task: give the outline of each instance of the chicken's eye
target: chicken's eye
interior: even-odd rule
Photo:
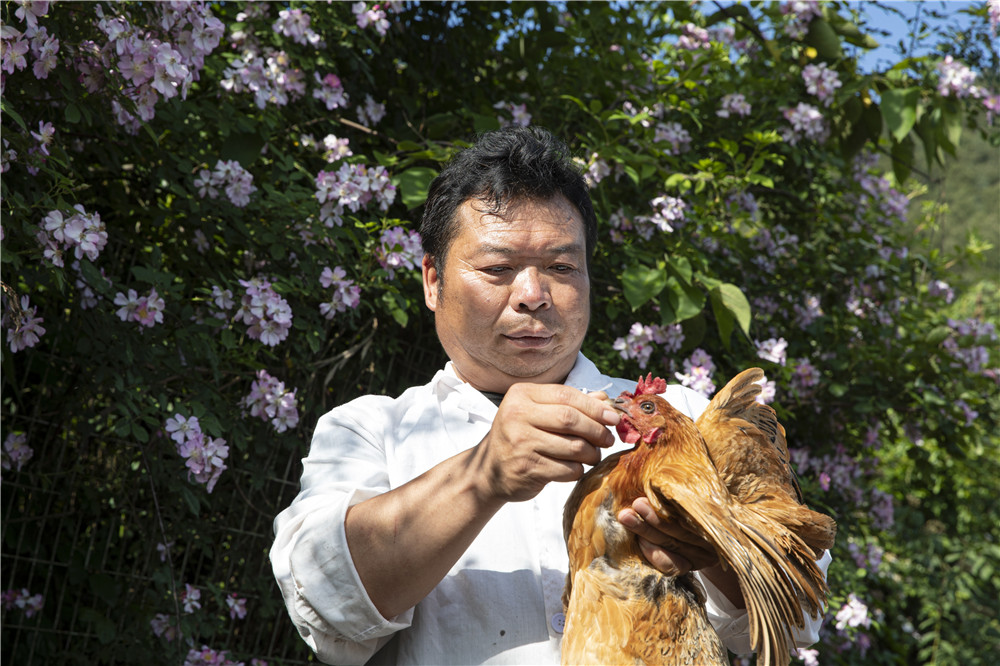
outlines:
[[[656,408],[653,402],[649,401],[643,401],[639,406],[641,411],[647,414],[651,414],[655,412]]]

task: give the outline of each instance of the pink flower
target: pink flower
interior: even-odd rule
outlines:
[[[657,124],[654,135],[654,142],[668,142],[671,146],[670,154],[677,155],[685,152],[689,149],[691,141],[691,136],[679,123],[675,122]]]
[[[373,126],[379,122],[385,115],[385,105],[377,102],[374,99],[370,94],[367,94],[364,106],[359,106],[357,109],[358,116],[361,123],[369,127]]]
[[[319,310],[328,319],[332,319],[335,314],[345,311],[349,308],[356,308],[360,303],[360,287],[354,285],[353,280],[346,279],[346,272],[342,267],[338,266],[331,271],[330,267],[325,267],[320,277],[320,283],[325,288],[334,288],[334,293],[330,301],[321,304]]]
[[[200,590],[189,584],[185,584],[185,590],[181,594],[180,600],[183,606],[185,613],[192,613],[197,609],[201,609],[200,599],[201,595]]]
[[[171,542],[165,544],[161,542],[157,544],[157,550],[159,554],[161,562],[165,562],[170,550],[174,544],[172,540]]]
[[[194,416],[190,417],[186,417],[181,414],[176,414],[167,419],[164,424],[165,429],[174,441],[181,444],[188,440],[193,439],[201,435],[201,428],[198,418]]]
[[[847,601],[836,614],[836,629],[842,630],[848,627],[869,627],[871,621],[868,615],[868,607],[852,592]]]
[[[288,391],[283,383],[270,375],[264,370],[258,370],[257,379],[252,382],[250,394],[240,402],[250,409],[251,416],[257,417],[265,421],[270,421],[276,432],[281,433],[296,426],[299,420],[295,399],[296,390]]]
[[[362,0],[353,4],[351,8],[359,28],[363,29],[372,24],[380,36],[384,36],[388,29],[389,23],[386,17],[386,12],[377,5],[375,5],[370,9],[366,9],[366,5]]]
[[[0,29],[0,34],[3,38],[0,42],[0,49],[2,49],[2,58],[0,58],[0,70],[12,74],[16,70],[23,70],[27,65],[25,55],[30,49],[29,43],[22,33],[10,26],[4,24]]]
[[[246,599],[237,597],[236,593],[233,593],[226,598],[226,603],[229,609],[229,612],[231,619],[244,619],[247,613],[246,608]]]
[[[710,47],[709,32],[705,29],[697,26],[691,23],[686,23],[683,29],[683,33],[677,43],[677,47],[684,50],[689,50],[706,49]]]
[[[26,22],[29,29],[37,27],[37,18],[44,16],[48,13],[49,4],[49,0],[17,0],[19,6],[15,13],[17,18]]]
[[[120,306],[116,313],[122,321],[127,321],[134,318],[136,311],[140,304],[137,292],[133,289],[128,289],[127,295],[121,292],[117,293],[114,300],[114,304]]]
[[[501,115],[496,118],[502,127],[511,125],[518,126],[527,126],[531,124],[532,115],[526,111],[526,104],[515,104],[504,101],[500,101],[493,105],[493,109],[504,110],[511,114],[512,119],[508,120]]]
[[[387,272],[389,279],[393,279],[397,269],[414,269],[418,267],[422,253],[421,239],[419,233],[414,230],[408,231],[402,227],[397,226],[384,230],[380,237],[380,243],[377,253],[378,261]]]
[[[339,78],[334,74],[331,73],[327,74],[321,79],[318,72],[314,72],[314,78],[320,87],[313,89],[313,97],[322,101],[326,106],[328,110],[333,110],[337,108],[346,106],[349,102],[349,98],[344,90]]]
[[[3,469],[10,470],[13,466],[16,471],[20,471],[25,463],[34,456],[34,450],[27,443],[27,436],[23,433],[10,433],[6,438],[3,445],[1,464]]]
[[[822,16],[818,0],[793,0],[780,3],[781,14],[791,15],[791,20],[785,27],[785,32],[794,39],[801,39],[807,34],[809,25],[813,19]]]
[[[799,103],[796,107],[783,109],[783,114],[792,127],[792,131],[784,136],[793,146],[802,135],[811,140],[820,141],[826,139],[827,129],[822,114],[814,107],[805,103]]]
[[[321,42],[321,36],[310,28],[311,16],[301,9],[284,9],[279,12],[279,19],[271,26],[275,32],[292,38],[295,42],[304,46],[317,45]]]
[[[150,626],[155,636],[165,638],[169,643],[179,637],[180,633],[177,627],[173,625],[173,619],[164,613],[158,613],[150,620]]]
[[[5,316],[5,324],[9,326],[8,331],[8,343],[12,352],[15,353],[21,350],[35,346],[39,341],[41,336],[45,334],[46,329],[40,325],[45,320],[37,315],[37,307],[30,306],[29,296],[21,296],[20,305],[20,317],[11,321]]]
[[[49,122],[39,121],[39,132],[30,132],[31,136],[35,138],[39,143],[38,148],[41,153],[47,156],[50,155],[48,147],[52,142],[55,131],[53,124]]]
[[[843,85],[836,71],[829,68],[825,62],[818,65],[810,64],[803,69],[802,76],[808,92],[818,97],[826,106],[830,106],[833,100],[834,91]]]
[[[44,606],[44,598],[42,594],[36,594],[31,596],[24,596],[15,604],[22,608],[23,608],[25,616],[29,618],[33,617],[36,613],[40,612]],[[27,590],[23,590],[22,593],[27,593]]]
[[[46,38],[42,43],[36,54],[36,60],[33,66],[33,72],[37,79],[46,79],[49,73],[54,70],[58,63],[57,55],[59,50],[59,40],[55,38]]]
[[[699,348],[694,351],[691,356],[684,363],[684,373],[675,373],[676,378],[684,385],[693,389],[706,397],[710,397],[715,391],[715,386],[711,379],[711,375],[715,369],[714,363],[708,353]]]
[[[641,236],[648,240],[653,232],[653,228],[646,233],[641,226],[650,226],[663,232],[669,233],[674,231],[675,227],[686,221],[685,211],[688,205],[680,198],[663,195],[655,198],[648,203],[654,212],[651,216],[635,216],[634,221]]]
[[[631,327],[628,334],[615,340],[613,347],[623,359],[636,359],[641,369],[645,369],[652,353],[655,349],[655,345],[661,345],[664,353],[674,352],[679,350],[684,341],[684,337],[681,326],[677,324],[665,326],[646,325],[636,322]]]
[[[962,63],[954,60],[949,54],[936,68],[939,74],[938,93],[945,97],[952,96],[963,98],[968,96],[981,97],[983,93],[981,89],[974,85],[976,75],[969,67]]]
[[[726,94],[721,101],[719,110],[715,111],[718,117],[727,118],[731,115],[745,116],[749,116],[751,112],[751,106],[746,100],[744,95],[740,93]]]

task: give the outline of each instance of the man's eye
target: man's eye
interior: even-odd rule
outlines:
[[[552,270],[558,273],[567,273],[573,271],[574,267],[570,265],[561,264],[553,265]]]
[[[483,272],[494,275],[499,275],[504,273],[510,270],[510,268],[506,266],[494,266],[488,267],[482,269]]]

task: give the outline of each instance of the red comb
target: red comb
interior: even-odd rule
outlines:
[[[665,380],[659,377],[653,378],[650,372],[645,379],[640,377],[636,388],[635,395],[650,394],[660,394],[666,391],[667,386]]]

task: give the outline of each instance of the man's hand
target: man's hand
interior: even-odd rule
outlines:
[[[576,481],[584,474],[584,465],[595,465],[602,459],[599,449],[612,446],[616,440],[607,427],[619,422],[620,414],[606,405],[603,393],[585,394],[566,385],[525,384],[512,385],[501,403],[489,433],[477,446],[476,458],[486,492],[494,498],[503,501],[523,501],[533,498],[550,481]]]
[[[745,608],[745,601],[736,576],[731,570],[723,569],[717,554],[707,541],[676,525],[662,520],[655,511],[647,498],[641,497],[635,500],[630,508],[623,509],[617,516],[622,525],[637,535],[641,551],[648,562],[655,568],[667,575],[676,576],[697,570],[728,598],[736,608]]]
[[[662,520],[656,513],[648,499],[641,497],[635,500],[630,508],[623,509],[617,516],[622,525],[639,537],[639,545],[644,556],[653,567],[668,575],[676,576],[692,571],[714,566],[719,563],[718,555],[708,542],[679,526]]]

